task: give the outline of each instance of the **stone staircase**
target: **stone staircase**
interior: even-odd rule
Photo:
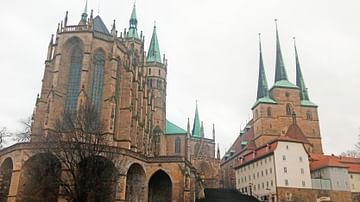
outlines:
[[[252,196],[244,195],[235,190],[231,189],[205,189],[205,199],[196,200],[196,202],[259,202],[259,200]]]

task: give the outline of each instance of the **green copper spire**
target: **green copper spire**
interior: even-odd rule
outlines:
[[[86,2],[84,10],[81,16],[81,19],[85,21],[87,20],[87,16],[88,16],[87,12],[88,0],[86,0]]]
[[[277,21],[275,18],[276,30],[276,63],[275,78],[275,82],[282,80],[288,80],[285,68],[281,51],[280,44],[279,36],[278,31]]]
[[[296,45],[295,36],[294,38],[294,42],[296,65],[296,84],[299,88],[300,97],[301,103],[301,105],[310,106],[316,106],[315,104],[310,101],[306,86],[305,87],[305,82],[302,74],[299,59]]]
[[[139,36],[137,30],[137,23],[138,23],[136,15],[136,9],[135,2],[133,8],[131,15],[131,19],[130,17],[129,24],[130,24],[129,26],[128,37],[130,38],[134,38],[139,39]]]
[[[259,50],[260,54],[259,61],[259,69],[258,84],[257,99],[259,99],[265,97],[269,97],[269,94],[267,81],[264,68],[262,53],[261,40],[260,36],[261,34],[259,32]]]
[[[198,109],[197,101],[196,103],[196,107],[194,121],[192,132],[192,136],[195,137],[201,138],[201,128],[199,116]]]
[[[154,26],[153,32],[149,48],[147,55],[147,62],[157,62],[161,63],[161,58],[160,51],[159,47],[158,40],[156,32],[156,26]]]
[[[266,76],[264,68],[262,53],[262,51],[260,33],[259,34],[259,50],[260,54],[259,59],[259,69],[258,84],[257,99],[255,103],[252,108],[252,109],[256,107],[259,103],[264,103],[275,104],[276,102],[270,97],[268,88]]]

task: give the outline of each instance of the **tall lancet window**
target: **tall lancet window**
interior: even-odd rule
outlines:
[[[77,100],[79,92],[80,85],[81,73],[83,55],[82,51],[79,47],[74,47],[71,53],[71,55],[69,69],[68,84],[66,97],[65,102],[65,112],[70,113],[72,114],[76,112],[77,104]]]
[[[181,151],[181,141],[179,137],[177,137],[175,141],[175,153],[179,154]]]
[[[100,113],[100,110],[102,95],[104,75],[105,53],[101,50],[97,50],[93,56],[91,72],[90,94],[90,102],[93,107],[95,107],[96,111]]]

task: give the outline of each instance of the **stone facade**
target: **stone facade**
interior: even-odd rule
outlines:
[[[114,201],[194,201],[203,191],[204,187],[218,188],[219,184],[219,159],[215,158],[215,139],[209,139],[192,137],[189,131],[173,134],[167,133],[166,122],[166,90],[167,60],[160,55],[155,26],[147,56],[144,50],[144,36],[137,34],[135,5],[130,20],[130,29],[119,35],[115,27],[115,21],[109,32],[99,16],[93,17],[93,12],[87,19],[87,12],[83,13],[81,21],[78,25],[67,25],[68,15],[59,26],[56,35],[52,37],[49,45],[41,91],[37,99],[33,117],[31,142],[17,144],[0,151],[0,200],[15,201],[26,201],[30,200],[29,186],[33,184],[45,187],[33,178],[30,172],[31,162],[44,159],[38,156],[48,156],[56,171],[53,177],[67,174],[56,158],[49,154],[43,152],[44,141],[48,139],[57,126],[58,120],[62,119],[66,113],[78,113],[82,106],[89,103],[99,111],[100,119],[104,125],[104,132],[106,136],[106,144],[109,150],[101,154],[100,158],[110,165],[118,175],[116,179],[116,187],[109,187]],[[54,195],[48,197],[49,201],[66,201],[59,187],[52,187]],[[40,196],[51,193],[38,189]],[[109,160],[105,159],[110,152],[113,158]],[[45,165],[38,169],[52,170]]]

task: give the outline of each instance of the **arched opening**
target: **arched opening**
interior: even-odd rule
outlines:
[[[134,165],[131,165],[127,173],[126,184],[126,201],[129,202],[138,202],[145,201],[145,173],[141,165],[137,164],[132,164]]]
[[[115,201],[116,188],[118,173],[112,161],[100,156],[93,156],[83,160],[79,164],[77,183],[79,187],[79,201],[96,202],[110,202]]]
[[[57,202],[58,197],[60,177],[61,171],[61,165],[59,161],[56,157],[51,154],[47,153],[41,153],[33,156],[25,162],[20,178],[18,198],[22,201],[31,202]]]
[[[13,168],[13,163],[11,158],[6,158],[4,162],[2,164],[0,168],[0,202],[5,202],[7,201],[7,197],[9,193],[9,191],[11,180]]]
[[[159,170],[152,176],[149,182],[149,187],[148,198],[149,202],[171,202],[172,200],[172,183],[170,177],[164,171],[160,170]]]

